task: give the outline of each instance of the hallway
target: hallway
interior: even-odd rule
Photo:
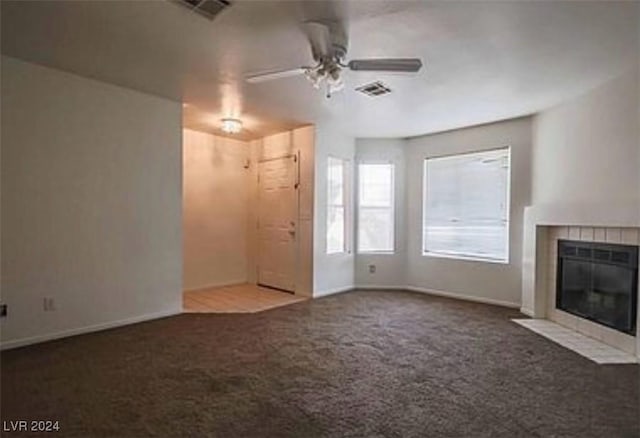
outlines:
[[[183,292],[183,309],[185,313],[254,313],[306,300],[306,298],[280,291],[252,284],[241,284],[229,286],[212,288],[195,291]]]

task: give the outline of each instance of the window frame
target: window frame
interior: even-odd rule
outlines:
[[[357,180],[356,184],[357,202],[357,223],[355,235],[357,236],[356,249],[357,254],[382,255],[392,255],[396,253],[396,192],[396,162],[389,160],[365,160],[357,162]],[[391,249],[379,250],[364,250],[360,248],[360,240],[361,214],[362,204],[360,188],[361,178],[360,165],[387,165],[391,167],[390,198],[390,203],[388,207],[380,207],[376,206],[363,208],[370,209],[390,210],[391,228]]]
[[[510,145],[498,147],[439,155],[429,156],[424,157],[422,167],[422,193],[421,250],[421,256],[426,257],[479,262],[506,265],[510,264],[511,248],[511,195],[512,173],[512,149]],[[427,203],[427,161],[433,159],[448,158],[469,155],[476,155],[503,150],[507,152],[508,171],[506,191],[506,220],[505,233],[506,237],[505,242],[505,255],[504,259],[500,258],[482,257],[477,255],[427,251],[426,233]]]
[[[351,235],[349,226],[351,218],[350,207],[351,203],[350,190],[350,159],[332,155],[328,155],[326,165],[327,172],[326,191],[327,198],[326,201],[326,207],[325,254],[329,256],[343,255],[351,253]],[[338,251],[330,251],[329,246],[329,238],[328,234],[329,228],[329,220],[330,216],[329,211],[333,208],[342,208],[343,212],[343,242],[342,249]],[[329,168],[332,160],[339,161],[342,166],[342,205],[335,205],[330,203],[330,191]]]

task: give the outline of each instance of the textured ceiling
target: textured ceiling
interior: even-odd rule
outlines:
[[[362,137],[406,137],[530,114],[575,96],[638,63],[640,48],[640,2],[485,2],[349,1],[334,2],[237,0],[212,22],[169,1],[2,1],[2,6],[2,52],[8,55],[187,103],[184,113],[186,126],[216,132],[221,117],[241,117],[247,129],[243,138],[252,138],[298,125],[326,121],[339,122],[352,135]],[[347,89],[328,100],[301,76],[258,84],[248,84],[241,79],[244,73],[310,64],[310,51],[300,24],[309,19],[329,19],[342,21],[350,38],[348,58],[381,57],[420,57],[426,66],[416,76],[351,72],[346,75]],[[375,98],[356,93],[353,88],[373,80],[381,80],[393,90],[391,94]]]

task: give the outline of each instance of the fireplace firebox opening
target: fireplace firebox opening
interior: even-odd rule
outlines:
[[[634,246],[563,240],[558,240],[558,249],[556,297],[556,308],[572,314],[612,328],[635,337],[638,293],[638,247]]]

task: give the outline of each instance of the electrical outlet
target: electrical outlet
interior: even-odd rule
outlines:
[[[0,304],[0,317],[6,317],[7,315],[7,304]]]
[[[369,266],[368,264],[369,273],[373,274],[374,273],[376,272],[376,265],[372,264],[370,264]]]

